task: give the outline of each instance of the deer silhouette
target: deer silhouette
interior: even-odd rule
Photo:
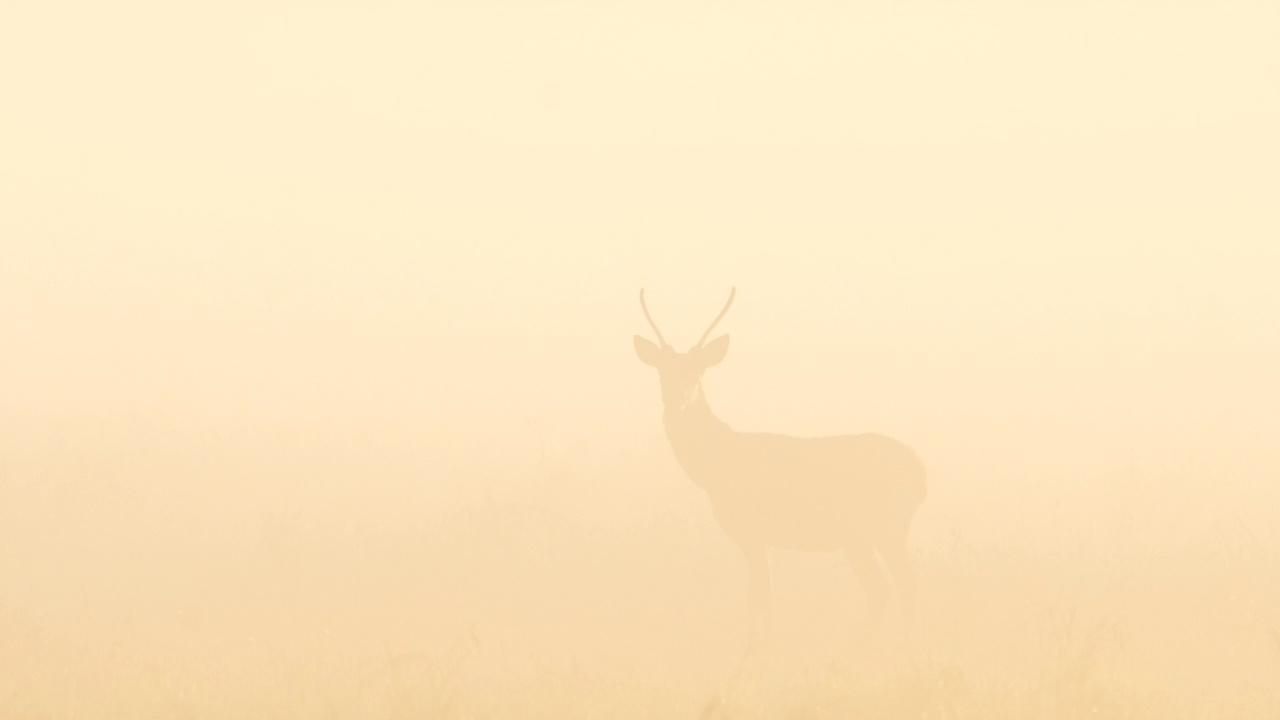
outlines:
[[[677,352],[665,341],[640,292],[641,307],[658,340],[658,345],[638,335],[633,338],[638,359],[658,370],[664,407],[663,422],[674,456],[684,473],[706,492],[720,527],[743,551],[749,574],[748,594],[751,622],[749,653],[773,647],[769,554],[771,548],[823,552],[842,551],[865,591],[867,604],[862,635],[866,637],[880,624],[891,592],[877,553],[897,588],[906,629],[912,625],[916,589],[914,564],[907,543],[911,521],[926,494],[925,469],[915,452],[901,442],[876,433],[817,437],[798,437],[773,433],[735,431],[714,414],[701,385],[704,371],[725,359],[730,341],[726,333],[707,343],[707,338],[732,305],[737,288],[695,346],[686,352]]]

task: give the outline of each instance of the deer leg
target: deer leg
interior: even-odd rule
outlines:
[[[903,617],[903,624],[908,637],[913,631],[916,589],[915,562],[904,540],[896,540],[879,549],[888,571],[899,594]]]
[[[845,555],[854,573],[863,587],[866,599],[866,609],[861,639],[865,641],[879,624],[886,609],[889,589],[886,579],[870,545],[859,545],[845,549]]]
[[[758,546],[744,546],[743,551],[746,559],[748,571],[748,597],[751,625],[748,654],[771,651],[773,645],[772,608],[768,551],[766,547]]]

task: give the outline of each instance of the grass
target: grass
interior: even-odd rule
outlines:
[[[199,456],[131,475],[128,458],[113,465],[102,493],[77,495],[74,472],[23,471],[22,452],[8,453],[0,556],[0,718],[289,718],[327,720],[422,718],[736,718],[1143,719],[1280,717],[1280,570],[1273,541],[1258,521],[1199,525],[1214,532],[1144,534],[1124,548],[1079,524],[1091,542],[1015,543],[991,530],[979,540],[963,520],[949,527],[923,520],[918,537],[921,590],[920,624],[913,643],[899,642],[891,623],[878,643],[859,648],[853,641],[861,607],[859,590],[837,557],[777,553],[774,561],[779,653],[742,662],[745,616],[741,559],[716,528],[700,498],[662,463],[638,468],[625,456],[611,469],[575,470],[571,462],[558,463],[553,477],[476,477],[454,481],[487,489],[468,495],[422,486],[431,464],[420,462],[402,477],[341,475],[365,464],[354,450],[326,471],[325,446],[301,444],[297,458],[276,458],[256,479],[278,489],[213,484],[239,469],[202,463]],[[660,483],[665,495],[640,502],[642,483]],[[601,492],[605,480],[621,491]]]

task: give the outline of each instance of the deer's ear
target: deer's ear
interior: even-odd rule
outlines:
[[[729,335],[725,334],[706,344],[700,351],[702,362],[705,367],[710,367],[719,364],[726,356],[729,345]]]
[[[657,366],[661,355],[661,349],[654,343],[638,335],[634,335],[634,341],[635,351],[639,359],[644,363],[651,366]]]

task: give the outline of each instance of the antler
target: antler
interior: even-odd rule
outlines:
[[[645,316],[647,320],[653,329],[661,347],[668,347],[667,343],[663,337],[658,327],[651,317],[645,302],[643,287],[640,291],[640,303]]]
[[[736,287],[732,288],[728,299],[725,305],[719,314],[707,329],[695,347],[701,347],[714,328],[727,312],[733,301],[736,293]]]

